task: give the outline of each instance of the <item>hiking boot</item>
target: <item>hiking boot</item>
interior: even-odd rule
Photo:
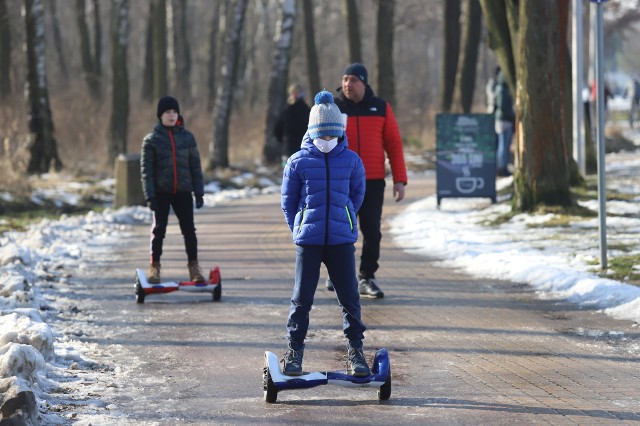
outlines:
[[[188,267],[190,279],[191,282],[200,283],[204,283],[205,279],[201,271],[197,260],[195,261],[191,261],[188,263]]]
[[[290,376],[298,376],[302,375],[302,364],[304,349],[304,344],[290,341],[287,352],[284,355],[282,360],[283,364],[283,374]]]
[[[349,341],[348,348],[348,355],[347,353],[348,361],[348,374],[358,377],[365,377],[370,375],[371,373],[370,369],[364,357],[363,350],[363,345],[362,340],[355,339]]]
[[[331,282],[330,278],[327,278],[326,282],[325,283],[326,289],[329,291],[335,291],[332,281]]]
[[[364,297],[371,298],[383,298],[384,294],[378,287],[375,282],[374,278],[364,278],[360,279],[358,287],[360,295]]]
[[[150,265],[149,274],[147,280],[148,284],[158,284],[161,282],[160,275],[160,271],[161,267],[160,262],[152,262]]]

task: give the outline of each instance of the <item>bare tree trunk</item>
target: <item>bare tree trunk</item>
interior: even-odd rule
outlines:
[[[118,155],[127,152],[127,140],[129,109],[129,89],[127,55],[127,50],[129,39],[129,0],[116,0],[112,9],[113,18],[112,37],[112,106],[109,135],[110,142],[109,147],[109,161],[111,165]]]
[[[309,89],[312,97],[321,90],[319,70],[317,50],[316,49],[314,25],[313,7],[312,0],[303,0],[304,27],[307,65]]]
[[[10,76],[11,70],[11,35],[9,18],[6,0],[0,0],[0,99],[7,98],[11,93],[11,80]]]
[[[393,67],[394,63],[393,57],[395,0],[378,0],[378,11],[376,41],[378,56],[378,75],[377,94],[382,98],[386,100],[394,107],[396,106],[395,99],[395,80]]]
[[[454,92],[454,100],[453,109],[457,112],[470,113],[473,103],[473,97],[475,88],[476,74],[480,41],[482,29],[482,12],[478,0],[465,0],[464,6],[463,17],[464,25],[462,37],[462,48],[460,52],[457,69],[456,84]]]
[[[517,49],[518,31],[519,26],[518,21],[517,5],[512,4],[515,0],[480,0],[480,3],[488,30],[488,45],[493,50],[507,82],[510,92],[516,94],[516,82],[517,78],[516,73]]]
[[[273,129],[278,118],[286,103],[286,89],[291,47],[293,42],[293,34],[296,10],[295,5],[295,0],[281,0],[281,6],[276,29],[276,48],[273,56],[268,101],[266,124],[266,137],[263,158],[266,164],[276,164],[280,159],[281,152],[281,147],[274,135]]]
[[[190,44],[188,38],[188,24],[187,19],[188,13],[187,0],[174,0],[175,7],[173,9],[174,43],[174,55],[176,66],[176,91],[178,96],[187,100],[191,98],[191,57]]]
[[[450,112],[452,103],[455,85],[456,74],[460,45],[460,17],[461,11],[460,0],[443,0],[444,4],[444,43],[443,52],[444,56],[442,77],[441,108],[442,112]]]
[[[167,37],[166,0],[152,0],[154,13],[152,20],[153,72],[153,98],[158,99],[167,94],[168,87],[167,58]]]
[[[93,0],[94,44],[94,54],[93,63],[94,72],[99,93],[102,91],[102,47],[102,28],[100,14],[99,0]]]
[[[345,0],[345,12],[348,38],[349,52],[349,60],[351,63],[356,62],[362,62],[362,56],[361,39],[359,21],[360,21],[357,7],[356,0]]]
[[[152,101],[154,97],[153,88],[153,81],[154,77],[153,66],[153,25],[155,13],[155,3],[153,0],[149,2],[149,14],[147,24],[145,40],[145,58],[143,67],[143,76],[142,91],[141,95],[142,99],[148,102]]]
[[[217,61],[220,26],[221,15],[221,7],[226,12],[226,1],[224,2],[215,2],[214,9],[214,13],[212,18],[211,27],[209,38],[209,54],[208,77],[208,88],[207,107],[209,111],[212,111],[215,104],[217,88],[216,84],[217,78]]]
[[[68,74],[67,61],[63,46],[57,12],[57,0],[50,0],[46,3],[50,6],[53,34],[55,49],[57,53],[58,63],[63,84],[67,86],[69,77]]]
[[[100,92],[95,72],[95,66],[91,51],[91,46],[88,27],[86,21],[86,0],[76,0],[76,7],[75,11],[79,34],[80,42],[80,51],[83,73],[89,89],[90,93],[94,100],[99,100]]]
[[[241,44],[242,35],[247,6],[247,0],[236,0],[231,21],[225,30],[225,42],[221,68],[221,83],[218,89],[214,111],[215,122],[213,138],[210,145],[209,156],[209,169],[229,166],[228,155],[228,149],[229,143],[228,138],[230,117],[232,106],[234,87]]]
[[[517,102],[519,106],[520,124],[522,131],[518,132],[516,156],[521,168],[516,169],[514,184],[514,206],[517,210],[532,211],[540,204],[569,206],[573,204],[570,194],[569,185],[568,152],[563,130],[562,97],[564,81],[561,59],[566,45],[560,44],[565,35],[560,34],[561,28],[557,0],[520,0],[520,56],[517,68],[518,81]],[[545,32],[539,31],[544,27]]]
[[[49,103],[46,73],[44,5],[41,0],[25,0],[25,22],[27,69],[27,78],[25,92],[28,99],[29,110],[30,150],[31,157],[28,166],[27,171],[34,174],[48,172],[52,166],[56,170],[62,169],[62,163],[58,157],[57,146],[53,133],[53,125]]]

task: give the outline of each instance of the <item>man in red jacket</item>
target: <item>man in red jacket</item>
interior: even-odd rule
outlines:
[[[392,108],[385,100],[375,96],[368,82],[368,72],[362,63],[353,63],[345,69],[336,102],[342,113],[347,115],[346,133],[350,148],[359,154],[364,164],[366,175],[366,189],[364,201],[358,213],[363,241],[363,245],[359,270],[359,292],[363,297],[381,298],[385,295],[377,286],[375,279],[380,252],[381,230],[381,220],[385,183],[385,153],[389,160],[393,181],[393,195],[396,201],[400,201],[404,198],[407,179],[401,136]],[[327,279],[327,289],[332,290],[332,283]]]

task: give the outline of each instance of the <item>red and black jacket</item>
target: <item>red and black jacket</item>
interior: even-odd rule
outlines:
[[[384,179],[386,174],[385,165],[385,152],[389,160],[394,183],[407,183],[407,177],[400,131],[394,114],[390,105],[384,100],[375,96],[371,88],[367,86],[364,97],[360,102],[356,103],[346,98],[339,88],[336,103],[342,112],[348,116],[346,132],[349,143],[349,148],[357,152],[363,161],[367,180]]]

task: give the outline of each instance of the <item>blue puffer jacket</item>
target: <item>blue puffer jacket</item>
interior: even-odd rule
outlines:
[[[366,183],[364,166],[359,156],[353,151],[349,150],[346,136],[341,140],[333,150],[326,154],[322,153],[313,143],[309,136],[305,135],[302,142],[301,150],[291,156],[288,160],[284,170],[281,194],[281,206],[287,223],[293,234],[293,242],[298,245],[333,245],[355,243],[358,238],[356,215],[363,201]]]

